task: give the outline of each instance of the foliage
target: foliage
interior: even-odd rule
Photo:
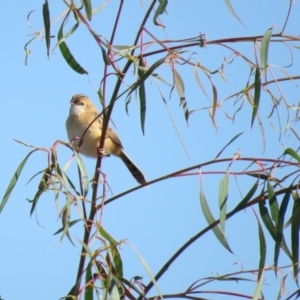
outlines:
[[[251,281],[256,285],[255,294],[246,296],[255,299],[263,299],[263,273],[292,267],[294,279],[298,281],[299,257],[299,206],[298,183],[300,158],[295,149],[286,148],[282,156],[277,158],[243,157],[237,152],[234,157],[221,158],[223,151],[239,137],[241,133],[232,138],[213,160],[185,168],[148,182],[148,186],[173,177],[199,175],[201,180],[200,187],[200,205],[208,225],[185,243],[169,259],[154,276],[147,264],[135,248],[131,246],[151,279],[146,285],[139,276],[129,279],[124,277],[122,257],[119,247],[127,241],[116,241],[103,227],[101,221],[104,207],[141,187],[137,187],[107,199],[105,176],[101,179],[101,155],[97,160],[92,186],[92,197],[87,199],[89,183],[84,164],[80,156],[69,144],[59,141],[49,149],[23,144],[33,149],[24,159],[14,174],[0,205],[0,213],[6,204],[29,157],[37,151],[44,151],[47,155],[47,165],[39,172],[31,177],[41,176],[36,194],[30,202],[32,215],[42,194],[49,191],[53,191],[56,202],[62,194],[66,201],[59,213],[62,220],[62,227],[55,233],[60,235],[61,241],[66,235],[72,244],[69,228],[79,222],[83,223],[85,230],[81,243],[82,249],[75,282],[64,297],[68,299],[76,299],[82,297],[87,300],[95,297],[107,299],[147,299],[149,291],[154,287],[157,293],[156,297],[201,299],[202,293],[228,295],[244,298],[241,293],[210,290],[203,289],[214,281],[237,282]],[[290,130],[299,138],[290,123],[291,115],[295,112],[295,120],[298,121],[298,106],[289,103],[284,94],[282,84],[295,82],[300,79],[300,74],[290,75],[280,66],[283,77],[277,78],[268,60],[269,50],[272,45],[283,44],[291,51],[300,40],[298,36],[285,33],[293,3],[290,1],[286,18],[281,30],[276,33],[273,27],[256,36],[228,38],[210,41],[205,34],[178,40],[163,40],[156,38],[150,29],[151,15],[155,26],[164,28],[163,17],[170,3],[166,0],[152,0],[148,6],[133,43],[126,46],[119,46],[114,44],[115,37],[124,8],[124,1],[120,1],[109,41],[102,36],[92,26],[94,18],[101,9],[105,10],[106,1],[100,9],[95,9],[90,0],[82,0],[79,7],[73,0],[64,2],[68,9],[51,23],[49,4],[46,0],[42,8],[45,29],[35,33],[25,47],[27,64],[30,51],[28,47],[31,42],[44,34],[47,55],[49,56],[53,33],[56,23],[60,23],[58,31],[56,44],[69,67],[79,74],[87,74],[88,70],[78,62],[68,45],[68,38],[74,35],[79,27],[85,27],[101,51],[104,68],[104,73],[98,92],[103,107],[104,119],[103,133],[107,128],[111,114],[118,99],[125,96],[127,110],[133,94],[138,96],[140,107],[140,126],[144,134],[147,111],[147,83],[150,79],[168,86],[170,94],[177,92],[187,125],[191,114],[196,114],[197,110],[190,110],[181,69],[187,66],[193,70],[196,83],[207,98],[211,101],[211,105],[205,108],[209,113],[213,126],[217,127],[217,114],[222,111],[227,118],[234,121],[237,114],[246,107],[251,108],[249,123],[251,127],[256,123],[261,127],[262,138],[265,144],[265,130],[262,124],[260,113],[262,109],[261,99],[263,93],[270,97],[272,105],[268,118],[276,118],[281,127],[278,132]],[[255,270],[241,270],[235,273],[212,276],[195,280],[185,291],[163,295],[159,287],[159,280],[177,258],[196,241],[209,231],[213,232],[217,239],[226,250],[232,251],[226,237],[226,221],[246,208],[258,206],[259,213],[256,217],[257,222],[260,259]],[[233,65],[237,59],[242,59],[249,71],[245,86],[220,100],[218,95],[217,78],[225,79],[224,71],[229,65]],[[222,177],[219,190],[219,216],[215,217],[209,206],[202,178],[210,172],[204,170],[208,166],[220,166]],[[214,72],[200,63],[194,50],[198,48],[208,48],[213,45],[232,52]],[[227,202],[229,195],[229,181],[241,175],[248,186],[248,190],[235,207],[228,212]],[[78,167],[79,186],[72,182],[67,173],[71,161],[62,168],[57,149],[60,144],[74,151],[74,159]],[[265,232],[274,240],[274,265],[270,267],[265,264],[267,247]],[[249,57],[231,46],[237,43],[247,43],[253,46],[253,56]],[[161,65],[168,66],[172,80],[172,84],[158,72]],[[290,261],[290,266],[279,266],[278,261],[280,252],[285,252]],[[114,90],[110,96],[107,92],[107,81],[111,74],[115,75]],[[227,0],[228,9],[237,20],[242,23],[231,3]],[[282,114],[279,110],[280,104],[286,107],[286,123],[281,122]],[[79,219],[72,219],[70,211],[73,205],[78,211]],[[202,76],[206,77],[210,84],[210,91],[206,90],[201,81]],[[133,72],[134,77],[130,84],[125,85],[124,79],[130,78],[129,72]],[[285,175],[277,179],[273,173],[278,169]],[[96,249],[91,247],[91,242],[97,238],[98,245]],[[100,148],[104,147],[104,133],[100,142]],[[298,288],[288,299],[299,294]],[[287,243],[287,235],[291,236],[291,243]],[[257,276],[257,280],[251,279],[254,272]],[[67,22],[74,24],[67,30]],[[278,89],[274,93],[273,85]],[[228,166],[223,170],[224,162]],[[164,103],[166,98],[161,94]],[[145,36],[151,39],[147,42]]]

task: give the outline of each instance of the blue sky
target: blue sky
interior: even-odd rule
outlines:
[[[103,75],[103,64],[101,52],[85,28],[79,28],[67,42],[73,54],[90,74],[80,75],[71,70],[62,57],[58,48],[51,51],[49,60],[46,55],[45,41],[37,39],[28,46],[31,52],[26,67],[24,45],[29,40],[31,31],[26,22],[27,14],[33,9],[30,20],[31,28],[39,30],[43,27],[42,12],[43,1],[22,2],[17,5],[11,1],[6,1],[3,6],[6,13],[2,15],[0,30],[2,41],[0,61],[2,68],[2,145],[0,152],[2,171],[0,194],[3,195],[14,171],[30,149],[15,142],[13,138],[41,147],[50,148],[56,140],[67,141],[65,124],[72,95],[82,93],[89,95],[99,107],[96,92]],[[266,131],[266,148],[264,152],[260,129],[256,122],[251,130],[251,107],[246,102],[233,124],[219,109],[216,116],[217,130],[213,125],[207,111],[198,109],[212,105],[197,85],[191,66],[177,66],[184,81],[189,110],[198,110],[191,115],[187,126],[175,90],[169,100],[169,86],[159,83],[189,156],[185,152],[165,108],[155,81],[147,83],[147,109],[145,137],[140,128],[138,101],[133,97],[129,106],[129,116],[125,110],[125,97],[118,100],[113,111],[112,118],[126,151],[150,180],[190,166],[212,160],[230,139],[241,131],[245,133],[224,151],[222,158],[229,158],[239,151],[242,157],[279,157],[283,152],[284,146],[297,149],[299,142],[289,130],[279,141],[276,118],[266,119],[272,105],[269,96],[262,94],[260,114]],[[29,299],[58,299],[67,293],[75,281],[81,247],[77,239],[82,239],[82,225],[74,226],[70,232],[77,247],[72,246],[66,238],[59,244],[59,237],[52,234],[61,227],[52,191],[47,192],[40,200],[35,213],[30,217],[30,204],[25,200],[34,198],[39,176],[27,185],[28,179],[47,166],[47,155],[41,151],[30,158],[8,203],[0,216],[0,296],[6,300]],[[207,225],[200,208],[199,199],[200,183],[199,174],[169,179],[139,190],[107,205],[103,218],[103,227],[117,240],[126,240],[137,248],[155,275],[169,257],[186,241]],[[263,35],[272,25],[276,32],[284,24],[289,1],[232,1],[233,6],[247,28],[242,26],[231,14],[223,1],[189,1],[169,1],[166,13],[160,18],[166,28],[155,27],[150,18],[146,27],[159,39],[180,39],[197,36],[200,32],[206,34],[209,41],[225,38]],[[252,209],[238,214],[227,222],[227,238],[234,254],[227,252],[210,232],[193,244],[169,269],[158,283],[163,293],[184,291],[195,280],[213,275],[234,272],[242,269],[257,269],[258,263],[257,224]],[[224,69],[226,81],[217,76],[213,77],[220,100],[243,88],[248,80],[249,68],[241,58],[237,58]],[[140,1],[131,0],[124,3],[124,9],[115,40],[116,45],[132,45],[144,12]],[[136,183],[120,160],[114,157],[103,160],[102,171],[106,173],[113,195],[134,187]],[[190,51],[195,53],[192,57],[211,70],[219,68],[225,57],[230,57],[230,52],[219,45],[210,45],[205,48],[193,47]],[[109,39],[118,1],[111,1],[93,18],[92,27],[99,34]],[[145,285],[150,279],[131,248],[124,244],[121,249],[126,277],[143,276]],[[205,193],[214,214],[218,215],[218,192],[221,175],[205,175],[201,176]],[[291,60],[288,48],[277,44],[270,47],[269,62],[282,67],[289,65]],[[218,282],[204,289],[233,290],[253,295],[256,283],[231,284]],[[289,35],[299,35],[299,2],[295,1],[286,30]],[[279,283],[271,272],[266,278],[265,293],[266,299],[273,299],[278,292]],[[299,91],[294,84],[283,84],[285,96],[291,104],[298,105]],[[230,177],[229,207],[233,208],[241,200],[234,177]],[[66,9],[63,2],[49,0],[52,21]],[[239,43],[230,45],[253,59],[253,43]],[[299,55],[297,49],[293,49],[294,66],[284,69],[292,75],[298,75]],[[72,155],[67,148],[59,146],[59,161],[63,166]],[[169,82],[173,81],[168,65],[163,65],[156,71]],[[254,181],[237,178],[243,194],[249,190]],[[234,99],[223,103],[223,109],[230,113],[236,110],[238,104],[233,108]],[[208,167],[202,171],[226,171],[227,163]],[[272,265],[273,243],[269,237],[267,264]],[[84,158],[89,175],[93,175],[95,161]],[[208,80],[200,74],[203,85],[211,99],[212,95]],[[67,174],[76,182],[76,168],[73,164]],[[113,89],[114,79],[108,80],[108,98]],[[286,295],[297,288],[290,279]],[[281,108],[283,128],[287,117],[283,104]],[[236,162],[234,170],[241,170],[248,165]],[[288,265],[288,261],[282,253],[279,265]],[[59,20],[53,27],[52,34],[57,36]],[[150,65],[161,57],[147,58]],[[281,77],[285,75],[274,68],[276,76]],[[94,0],[93,5],[98,8],[102,2]],[[208,295],[214,299],[225,299],[216,295]],[[59,206],[63,206],[65,199],[61,196]],[[299,130],[299,125],[291,122],[295,130]],[[57,38],[51,40],[53,49]],[[126,84],[132,83],[130,75]],[[74,209],[73,218],[78,218]],[[145,40],[152,40],[145,34]]]

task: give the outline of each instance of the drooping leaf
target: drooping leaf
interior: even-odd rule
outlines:
[[[45,37],[46,43],[47,55],[49,59],[50,40],[51,38],[50,29],[51,25],[50,24],[50,14],[49,9],[48,0],[45,0],[45,2],[43,5],[43,18],[45,29]]]
[[[292,214],[291,237],[292,260],[293,262],[293,273],[294,277],[297,281],[298,276],[299,262],[299,239],[300,221],[300,217],[299,219],[300,213],[300,199],[298,195],[294,198],[294,202]]]
[[[271,213],[272,219],[277,226],[278,217],[279,213],[279,207],[275,192],[272,186],[268,180],[267,184],[267,188],[269,204]]]
[[[260,59],[261,63],[262,75],[264,74],[268,65],[268,56],[269,46],[270,40],[272,36],[272,32],[273,28],[271,26],[266,32],[263,37],[261,44]]]
[[[120,253],[119,252],[117,247],[119,243],[101,226],[99,229],[99,231],[103,238],[104,238],[108,241],[109,241],[111,247],[111,251],[113,258],[115,270],[118,276],[123,276],[123,265]]]
[[[277,268],[278,262],[279,254],[283,239],[283,233],[284,219],[287,208],[291,193],[291,185],[290,187],[283,198],[281,205],[279,210],[278,219],[276,223],[276,240],[274,254],[274,265],[275,269]],[[276,270],[275,272],[276,275]]]
[[[81,66],[76,60],[73,56],[65,42],[65,38],[63,34],[64,21],[63,21],[59,30],[58,35],[58,44],[63,57],[71,68],[75,71],[80,74],[88,74],[88,72],[84,69]]]
[[[228,146],[241,135],[244,133],[242,132],[240,133],[239,133],[230,140],[221,150],[217,155],[215,158],[215,160],[217,159]]]
[[[227,171],[224,177],[221,179],[219,191],[219,201],[220,215],[219,220],[220,218],[220,226],[221,230],[225,235],[225,225],[227,210],[228,191],[229,181],[229,175],[228,171]]]
[[[92,7],[91,0],[83,0],[83,4],[85,9],[86,15],[89,21],[93,20],[92,19]]]
[[[45,169],[44,173],[40,181],[38,188],[38,190],[35,195],[33,199],[34,200],[28,200],[33,203],[32,204],[30,212],[30,216],[31,216],[41,195],[48,189],[48,185],[52,170],[48,169]]]
[[[204,192],[202,187],[201,186],[200,193],[200,204],[205,218],[209,225],[213,224],[215,221],[215,220],[208,205]],[[217,225],[212,228],[212,229],[215,235],[219,241],[228,251],[232,253],[232,252],[226,240],[224,235],[220,229]]]
[[[259,204],[259,211],[263,222],[265,226],[274,240],[276,239],[276,234],[275,227],[269,214],[269,212],[266,206],[266,201],[259,201],[258,206]]]
[[[217,90],[214,84],[211,82],[212,87],[213,91],[213,103],[211,116],[213,124],[215,124],[215,120],[216,110],[218,106],[218,95]]]
[[[92,275],[92,265],[89,263],[86,269],[85,283],[86,285],[84,292],[84,300],[93,300],[93,287],[90,283],[93,278]]]
[[[155,25],[160,26],[164,28],[165,26],[163,24],[159,23],[157,19],[158,19],[159,15],[163,14],[165,12],[168,2],[168,0],[159,0],[159,5],[156,10],[153,18],[153,21]]]
[[[138,295],[144,299],[145,297],[142,291],[138,289],[138,287],[134,284],[130,282],[130,281],[123,277],[118,277],[118,279],[130,288],[130,289],[136,291]],[[131,298],[127,297],[130,299],[137,299],[133,297]],[[127,292],[128,293],[129,293],[128,289]]]
[[[261,272],[260,277],[257,283],[257,284],[254,294],[252,298],[252,300],[258,300],[263,299],[265,298],[261,298],[262,288],[263,282],[264,282],[263,271],[265,270],[262,270],[262,274]]]
[[[239,17],[238,16],[234,10],[231,4],[230,0],[225,0],[227,6],[230,11],[235,18],[245,27],[246,27]]]
[[[261,83],[260,68],[258,67],[257,66],[255,74],[254,91],[254,95],[253,106],[251,123],[251,127],[253,127],[253,125],[255,118],[256,117],[259,106],[261,90]]]
[[[1,213],[5,206],[12,192],[15,187],[24,167],[27,161],[31,154],[38,150],[37,149],[30,151],[27,155],[22,161],[16,170],[6,190],[1,202],[0,207],[0,213]]]
[[[176,69],[175,68],[173,73],[174,75],[174,82],[175,86],[180,98],[180,104],[181,104],[183,108],[186,121],[188,121],[189,113],[185,96],[185,90],[184,83],[181,76],[180,75]]]
[[[71,221],[69,223],[69,228],[76,224],[77,223],[82,221],[82,219],[79,219]],[[56,235],[60,233],[61,232],[63,232],[64,228],[63,226],[62,228],[61,228],[54,233],[53,235]]]
[[[89,185],[88,176],[85,166],[81,157],[77,151],[75,150],[73,150],[73,152],[75,156],[77,163],[79,169],[81,174],[81,179],[83,183],[83,196],[86,197],[88,193],[89,189]]]
[[[155,62],[143,75],[143,76],[138,79],[136,83],[135,83],[130,87],[130,91],[127,96],[127,98],[145,81],[151,74],[152,76],[153,71],[160,66],[164,62],[166,58],[164,57]]]
[[[247,194],[234,209],[232,212],[233,213],[240,211],[242,209],[244,209],[247,202],[251,200],[255,193],[257,189],[258,185],[258,181],[257,180]]]
[[[259,281],[263,273],[264,265],[265,267],[266,253],[266,249],[267,247],[266,242],[262,228],[262,227],[257,217],[258,224],[259,238],[259,247],[260,255],[259,266],[258,279]]]
[[[296,151],[291,148],[286,148],[284,152],[284,154],[287,154],[291,156],[299,162],[300,162],[300,157]]]
[[[163,297],[157,282],[151,270],[146,262],[133,245],[127,242],[128,245],[133,249],[142,265],[146,271],[152,282],[157,291],[158,294],[161,299],[163,299]]]
[[[145,134],[145,127],[146,109],[146,96],[144,80],[139,87],[139,91],[140,107],[140,118],[143,135]],[[143,67],[145,67],[143,58],[140,56],[138,72],[139,78],[142,78],[144,75]]]

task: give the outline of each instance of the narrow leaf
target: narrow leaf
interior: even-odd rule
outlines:
[[[300,221],[300,217],[299,219],[300,213],[300,199],[298,195],[297,195],[295,200],[294,201],[293,209],[292,214],[291,236],[291,244],[292,254],[293,268],[294,278],[296,279],[298,278],[299,258],[299,239]]]
[[[160,298],[163,299],[163,297],[159,287],[156,281],[154,276],[146,262],[133,245],[127,242],[127,244],[131,246],[131,247],[135,252],[138,258],[146,271],[157,291]]]
[[[185,96],[185,90],[184,83],[180,75],[176,69],[174,69],[174,82],[175,86],[180,98],[180,104],[181,104],[183,108],[186,121],[188,121],[189,113]]]
[[[251,200],[255,193],[257,189],[258,185],[258,181],[257,180],[247,194],[234,209],[232,212],[233,213],[240,211],[242,209],[244,209],[247,202]]]
[[[275,231],[275,227],[269,214],[268,210],[266,206],[266,201],[259,201],[259,209],[261,217],[265,226],[274,240],[276,239]]]
[[[296,151],[290,148],[286,148],[288,149],[285,149],[284,154],[287,154],[291,156],[299,162],[300,162],[300,157]]]
[[[266,254],[266,249],[267,247],[266,242],[262,228],[262,227],[257,217],[259,235],[259,248],[260,254],[259,267],[258,280],[260,280],[262,276],[264,267],[265,266]]]
[[[219,220],[220,218],[220,226],[221,230],[225,236],[225,225],[227,210],[228,191],[229,179],[229,175],[228,170],[227,172],[223,178],[221,179],[219,191],[219,199],[220,215]]]
[[[75,156],[77,163],[78,166],[80,170],[81,174],[81,179],[83,182],[83,196],[86,197],[88,193],[89,187],[88,177],[87,172],[85,166],[81,157],[77,151],[73,150],[73,152]]]
[[[85,9],[86,15],[89,21],[93,20],[92,19],[92,8],[91,1],[89,0],[83,0],[83,4]]]
[[[200,204],[204,215],[209,225],[213,224],[215,221],[215,220],[211,212],[209,207],[205,196],[203,190],[201,186],[200,193]],[[212,228],[212,229],[215,235],[219,241],[226,249],[232,253],[232,252],[224,236],[224,235],[218,226],[217,225],[213,227]]]
[[[160,26],[164,28],[165,26],[158,22],[157,20],[159,16],[160,15],[164,13],[168,3],[168,0],[159,0],[159,5],[155,12],[153,19],[154,24],[158,26]]]
[[[261,298],[262,286],[264,281],[263,272],[261,274],[255,290],[254,294],[252,298],[252,300],[258,300],[263,299],[265,298]]]
[[[230,140],[221,150],[217,155],[215,158],[215,160],[217,159],[228,146],[241,135],[244,133],[242,132],[240,133],[239,133]]]
[[[238,16],[234,10],[231,4],[230,0],[225,0],[227,6],[230,11],[235,18],[245,27],[246,27],[239,17]]]
[[[51,174],[51,170],[47,169],[45,169],[44,174],[41,179],[39,184],[37,193],[35,194],[34,199],[30,201],[32,204],[30,212],[30,216],[31,216],[41,195],[48,189],[48,184]]]
[[[86,269],[85,283],[86,285],[84,293],[84,300],[93,300],[93,287],[90,282],[91,282],[92,278],[93,280],[92,273],[92,267],[89,263]]]
[[[270,40],[272,36],[272,32],[273,28],[272,27],[268,29],[264,35],[262,40],[261,43],[261,44],[260,58],[261,62],[262,73],[263,75],[268,65],[268,53]]]
[[[69,228],[79,222],[83,220],[81,219],[76,219],[78,220],[70,221],[69,223],[69,227],[68,225]],[[55,235],[63,231],[64,229],[64,227],[61,228],[54,233],[53,235]]]
[[[274,254],[274,265],[275,269],[277,268],[278,264],[278,260],[279,256],[280,248],[282,244],[283,238],[283,233],[284,219],[287,208],[291,193],[291,186],[290,186],[283,199],[281,204],[278,216],[278,219],[276,223],[277,224],[276,229],[276,240]],[[276,270],[275,273],[276,275]]]
[[[142,77],[137,80],[137,82],[132,85],[129,94],[127,95],[127,99],[128,98],[130,94],[136,90],[151,74],[152,76],[153,71],[163,63],[164,63],[165,59],[166,58],[162,58],[157,61],[146,71]]]
[[[63,30],[64,22],[62,22],[61,26],[58,33],[58,42],[60,50],[64,58],[70,67],[75,71],[80,74],[88,74],[88,72],[81,67],[81,66],[76,60],[71,53],[65,42],[64,43],[65,38],[63,34]]]
[[[36,149],[32,151],[22,160],[22,161],[16,170],[6,190],[1,202],[0,207],[0,213],[1,213],[5,206],[16,184],[27,161],[31,154],[38,150]]]
[[[121,277],[123,276],[123,265],[120,254],[117,247],[119,243],[101,226],[99,229],[99,231],[103,238],[105,238],[110,243],[112,255],[113,257],[114,265],[117,275]]]
[[[272,186],[268,180],[267,185],[268,197],[269,203],[272,219],[273,220],[276,225],[278,221],[279,210],[279,207],[276,196],[275,192]]]
[[[256,117],[259,106],[261,90],[261,79],[260,68],[258,67],[257,66],[255,74],[254,91],[254,97],[253,106],[251,123],[251,127],[253,127],[253,125],[255,118]]]
[[[46,43],[47,55],[49,59],[50,40],[51,39],[50,30],[51,25],[50,24],[50,14],[49,9],[48,2],[49,1],[45,0],[45,3],[43,5],[43,17],[45,29],[45,37]]]
[[[144,80],[139,87],[140,108],[140,114],[141,126],[143,134],[144,136],[145,132],[145,126],[146,108],[146,96]],[[139,66],[138,71],[139,78],[141,78],[144,76],[144,72],[142,68],[143,67],[145,67],[143,59],[141,55],[139,62]]]
[[[218,104],[218,95],[217,90],[214,84],[211,82],[212,87],[213,91],[213,101],[212,112],[211,116],[213,124],[215,124],[215,119],[216,111]]]

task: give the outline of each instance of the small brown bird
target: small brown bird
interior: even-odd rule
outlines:
[[[83,142],[80,147],[79,152],[86,156],[96,158],[99,154],[98,150],[100,139],[102,132],[102,115],[96,121],[92,122],[99,114],[96,108],[88,97],[82,94],[75,94],[70,101],[71,105],[69,115],[66,123],[66,127],[69,140],[73,141],[75,137],[80,138],[91,123],[93,123],[86,132],[83,138]],[[103,155],[108,156],[112,154],[118,157],[122,160],[136,180],[141,184],[145,184],[146,180],[143,174],[140,170],[124,151],[121,141],[117,134],[109,126],[107,129],[103,152]],[[80,139],[76,140],[78,144]]]

